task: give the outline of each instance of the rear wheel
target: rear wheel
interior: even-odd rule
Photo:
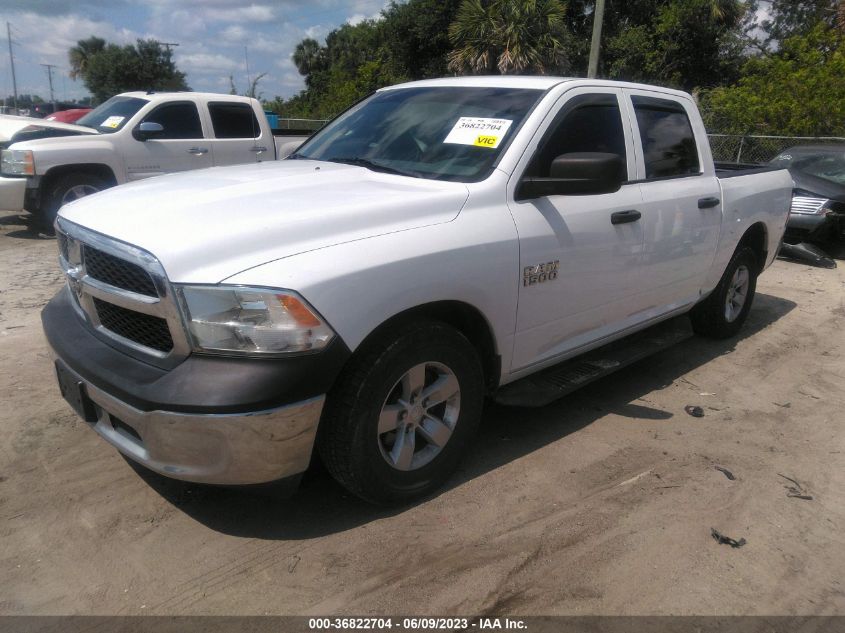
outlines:
[[[426,494],[437,487],[453,472],[471,440],[480,419],[483,401],[483,378],[480,360],[473,346],[462,334],[445,324],[424,321],[387,331],[352,361],[328,399],[319,434],[318,449],[327,469],[345,487],[363,499],[377,503],[401,502]]]
[[[756,282],[759,263],[754,251],[747,247],[739,247],[732,257],[718,285],[707,299],[696,305],[690,313],[693,329],[698,334],[716,338],[728,338],[737,334],[745,321],[752,304],[756,288]]]

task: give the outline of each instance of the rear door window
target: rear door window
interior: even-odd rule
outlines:
[[[698,152],[692,127],[688,115],[681,104],[672,100],[641,96],[632,96],[632,101],[636,115],[643,152],[647,179],[687,176],[701,174]]]
[[[238,103],[209,103],[209,111],[215,136],[218,140],[222,138],[233,139],[251,139],[261,135],[261,129],[252,107],[248,104]]]

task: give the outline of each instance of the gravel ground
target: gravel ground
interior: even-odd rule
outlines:
[[[348,495],[317,467],[292,499],[280,500],[179,483],[136,470],[77,419],[59,395],[39,320],[39,309],[61,285],[54,242],[30,233],[17,215],[0,218],[0,533],[0,614],[785,614],[845,614],[845,428],[845,269],[825,270],[779,261],[761,277],[754,307],[741,337],[725,343],[692,338],[540,410],[487,406],[477,447],[440,495],[402,509],[375,509]],[[714,541],[711,528],[748,543],[739,550]],[[785,476],[797,480],[812,500],[789,497]],[[702,406],[704,418],[686,415],[684,406]],[[731,480],[714,466],[726,467],[736,478]]]

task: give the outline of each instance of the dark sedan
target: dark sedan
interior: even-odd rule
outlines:
[[[842,245],[845,241],[845,143],[836,145],[796,146],[785,150],[770,162],[772,166],[788,168],[794,180],[793,199],[784,241],[791,244],[806,242],[823,246]]]

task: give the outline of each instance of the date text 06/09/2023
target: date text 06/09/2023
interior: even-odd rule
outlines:
[[[310,618],[308,622],[308,630],[389,630],[394,628],[413,631],[426,630],[527,630],[524,620],[507,618],[445,618],[423,617],[396,618],[384,617],[348,617],[346,618]]]

